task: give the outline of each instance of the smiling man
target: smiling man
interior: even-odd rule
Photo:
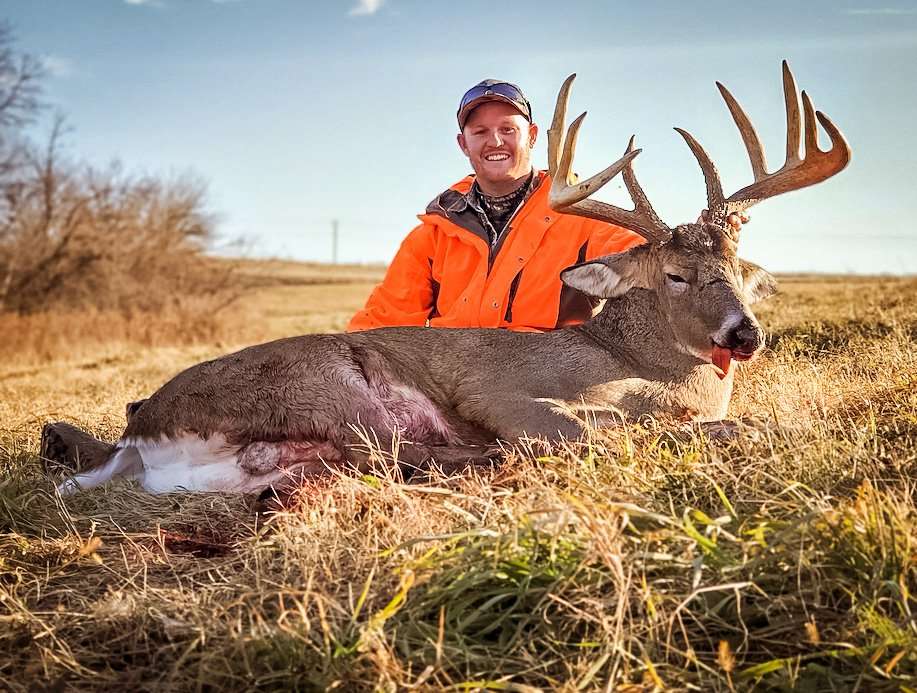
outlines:
[[[534,170],[530,156],[538,134],[529,102],[517,85],[497,80],[484,80],[464,94],[457,113],[459,131],[457,143],[475,171],[436,197],[419,217],[421,222],[402,243],[381,284],[374,289],[365,307],[350,320],[349,332],[387,326],[486,327],[542,331],[583,322],[590,317],[594,305],[588,297],[560,283],[560,270],[579,262],[622,251],[644,241],[640,236],[614,225],[554,212],[547,203],[552,180],[547,172]]]

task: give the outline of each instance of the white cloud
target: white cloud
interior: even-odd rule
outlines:
[[[366,16],[375,14],[382,6],[385,0],[358,0],[357,5],[350,9],[348,14],[351,16]]]
[[[160,0],[124,0],[125,4],[135,6],[139,6],[144,5],[146,6],[159,8],[164,7],[164,3]]]
[[[917,15],[917,9],[909,8],[855,8],[842,10],[844,14],[853,15],[871,15],[894,16]]]
[[[41,57],[41,62],[47,73],[53,77],[68,77],[74,74],[75,70],[74,63],[69,59],[64,57],[49,54]]]

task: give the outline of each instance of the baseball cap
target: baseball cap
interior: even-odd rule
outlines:
[[[519,87],[515,84],[499,80],[485,79],[474,86],[465,93],[461,100],[457,114],[457,118],[460,130],[463,128],[472,110],[483,103],[491,101],[500,101],[510,104],[520,112],[531,123],[532,115],[530,104]]]

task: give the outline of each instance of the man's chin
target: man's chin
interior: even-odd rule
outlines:
[[[493,168],[484,166],[475,171],[477,177],[480,182],[494,186],[506,186],[524,179],[529,173],[529,171],[522,172],[504,167],[500,168]]]
[[[497,166],[484,164],[477,172],[479,177],[497,183],[504,183],[514,179],[513,170],[505,166]]]

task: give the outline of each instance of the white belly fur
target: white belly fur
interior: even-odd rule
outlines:
[[[142,486],[151,493],[162,493],[181,490],[194,491],[250,492],[262,489],[282,476],[280,471],[254,476],[244,471],[237,463],[241,447],[227,443],[222,435],[216,434],[205,440],[194,434],[186,434],[175,438],[156,441],[138,439],[121,441],[137,449],[142,459],[143,476],[139,479]]]
[[[122,439],[117,444],[118,449],[106,464],[84,474],[77,475],[60,485],[59,489],[63,496],[100,485],[115,477],[135,478],[145,490],[153,494],[177,491],[217,491],[241,493],[260,491],[284,477],[283,470],[277,470],[255,476],[244,471],[238,464],[239,446],[227,443],[225,437],[219,434],[203,439],[194,434],[185,434],[172,438],[162,438],[158,440],[131,438]]]

